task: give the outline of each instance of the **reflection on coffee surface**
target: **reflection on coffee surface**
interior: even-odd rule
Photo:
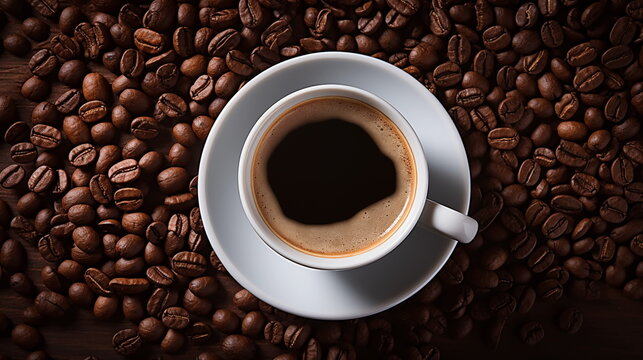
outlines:
[[[303,102],[286,111],[262,137],[253,159],[252,182],[255,201],[264,220],[276,235],[292,247],[315,256],[338,257],[355,255],[380,244],[392,234],[406,217],[415,193],[416,172],[408,143],[394,123],[378,110],[360,101],[342,97],[322,97]]]

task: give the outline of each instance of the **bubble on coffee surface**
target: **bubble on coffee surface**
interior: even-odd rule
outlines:
[[[277,236],[296,249],[319,256],[348,256],[365,251],[380,244],[390,236],[406,216],[415,190],[415,170],[411,151],[403,136],[392,121],[378,110],[358,101],[346,98],[328,97],[307,101],[287,111],[263,137],[254,158],[253,187],[256,202],[265,221]]]

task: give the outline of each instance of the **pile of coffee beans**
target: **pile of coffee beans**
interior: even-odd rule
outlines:
[[[640,117],[643,113],[643,0],[540,0],[526,3],[516,0],[287,0],[157,0],[147,3],[101,0],[64,7],[56,0],[0,0],[0,28],[8,21],[20,22],[19,31],[4,36],[3,49],[15,56],[32,56],[23,62],[32,74],[15,94],[0,96],[0,118],[7,154],[14,162],[0,171],[0,185],[19,196],[15,203],[0,202],[0,268],[19,295],[34,297],[34,305],[24,309],[24,323],[15,325],[0,313],[0,334],[6,334],[33,359],[46,357],[38,326],[47,320],[63,317],[74,307],[88,307],[98,319],[126,318],[133,325],[114,334],[113,349],[121,355],[135,355],[143,343],[156,343],[166,353],[177,353],[190,343],[217,343],[216,352],[201,353],[199,359],[266,357],[261,350],[272,346],[279,359],[439,359],[440,353],[431,343],[433,336],[463,337],[478,325],[491,346],[497,346],[508,318],[514,313],[528,313],[536,301],[553,302],[567,295],[577,298],[598,298],[602,281],[636,300],[643,300],[643,148]],[[281,61],[303,54],[328,50],[351,51],[379,58],[403,69],[433,92],[447,109],[462,136],[469,157],[473,184],[471,212],[480,224],[480,233],[470,245],[459,246],[438,276],[411,300],[392,310],[369,318],[340,322],[312,322],[272,308],[243,289],[221,297],[220,279],[228,276],[206,240],[196,197],[198,154],[216,118],[230,97],[256,74]],[[36,286],[26,274],[26,246],[34,246],[46,262]],[[576,333],[584,321],[582,313],[572,306],[560,314],[558,327],[565,332]],[[539,343],[545,334],[541,322],[529,320],[517,332],[526,344]],[[30,119],[20,118],[15,103],[19,95],[33,107]],[[65,88],[54,97],[52,89]]]

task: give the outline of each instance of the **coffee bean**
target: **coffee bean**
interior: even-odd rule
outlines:
[[[190,322],[190,317],[188,312],[184,308],[178,307],[168,307],[163,311],[162,316],[162,321],[165,326],[174,329],[183,329],[187,327]]]
[[[45,77],[53,73],[57,69],[58,65],[58,61],[54,54],[50,50],[46,49],[41,49],[34,54],[31,58],[29,62],[29,68],[32,74],[41,77]]]
[[[5,142],[12,145],[29,140],[30,129],[28,125],[21,121],[15,121],[12,125],[8,127],[5,133],[4,138]]]
[[[181,275],[193,277],[200,276],[205,271],[207,262],[205,258],[200,254],[194,252],[184,251],[176,254],[172,259],[172,269],[176,272]]]
[[[137,138],[143,140],[151,140],[155,138],[159,135],[160,130],[159,125],[157,120],[152,117],[143,116],[135,118],[131,123],[130,132]]]
[[[10,33],[4,37],[3,47],[13,55],[18,57],[22,57],[26,55],[31,49],[31,43],[25,37],[20,34],[16,33]]]
[[[141,345],[142,344],[141,337],[136,330],[130,329],[122,329],[115,334],[112,339],[112,344],[115,351],[121,355],[126,356],[132,355],[137,352]]]
[[[560,144],[556,149],[556,157],[558,161],[565,165],[575,167],[582,167],[586,165],[589,155],[581,146],[576,143],[565,140],[561,140]]]
[[[602,84],[604,80],[604,75],[600,68],[596,66],[587,66],[587,67],[580,69],[574,78],[573,82],[574,86],[578,91],[583,92],[589,92],[594,90]]]
[[[213,96],[214,92],[214,85],[215,83],[212,77],[208,75],[201,75],[196,79],[194,83],[190,89],[190,98],[195,101],[200,102],[205,101]]]
[[[544,330],[541,323],[537,321],[531,321],[523,324],[520,330],[520,337],[523,342],[529,345],[533,345],[541,342],[544,337]]]
[[[265,319],[261,312],[256,311],[252,311],[247,314],[243,319],[241,325],[241,330],[243,334],[249,337],[254,338],[258,337],[264,329]]]
[[[115,164],[109,169],[108,174],[109,179],[112,183],[119,184],[124,184],[133,182],[137,180],[140,176],[140,168],[136,160],[132,159],[127,159],[119,162]]]
[[[263,335],[264,333],[264,339],[274,345],[278,345],[282,342],[285,329],[282,323],[274,320],[269,322],[265,325]]]
[[[30,38],[37,41],[41,41],[46,40],[50,32],[50,28],[48,24],[44,21],[38,18],[34,17],[29,17],[22,22],[21,26],[21,30]]]
[[[93,163],[97,156],[97,150],[95,146],[86,142],[85,144],[81,144],[71,149],[69,153],[68,159],[70,163],[74,166],[79,167],[87,166]]]
[[[601,59],[602,64],[609,69],[616,69],[624,67],[628,65],[633,59],[633,55],[632,51],[629,46],[621,45],[617,45],[608,49],[602,54]]]
[[[627,215],[628,206],[627,202],[623,197],[617,196],[613,196],[606,199],[601,205],[599,211],[601,218],[608,222],[613,223],[621,223],[626,219]]]
[[[518,132],[514,129],[510,127],[504,127],[500,128],[497,128],[490,130],[487,137],[489,145],[494,148],[504,150],[510,150],[514,148],[518,145],[519,137]]]
[[[144,278],[114,278],[109,281],[109,287],[112,292],[119,294],[123,294],[130,295],[139,294],[147,290],[149,286],[149,281]]]
[[[24,273],[15,273],[9,277],[9,284],[12,290],[18,294],[25,297],[31,296],[33,293],[35,288],[33,283],[29,277]]]
[[[13,188],[21,184],[24,178],[26,173],[23,167],[17,164],[11,164],[4,168],[0,173],[0,184],[3,188],[8,189]]]
[[[17,324],[11,332],[11,339],[13,343],[24,350],[34,350],[40,347],[43,341],[41,333],[35,328],[25,324]]]
[[[35,305],[38,312],[48,317],[53,317],[58,318],[64,316],[71,307],[69,300],[64,296],[52,291],[44,291],[39,293],[35,300]]]
[[[30,139],[33,144],[44,149],[55,149],[61,144],[62,140],[62,136],[61,132],[57,129],[51,126],[43,124],[38,124],[33,126],[31,130]]]
[[[479,131],[484,132],[488,132],[493,129],[497,126],[497,120],[493,111],[490,107],[484,105],[471,110],[469,114],[474,125]]]
[[[55,237],[47,234],[38,239],[38,250],[41,256],[46,260],[53,263],[63,260],[66,255],[66,250],[64,246],[62,241]]]
[[[86,22],[82,22],[75,27],[74,32],[74,37],[82,46],[84,50],[84,57],[94,60],[98,59],[102,53],[106,50],[111,40],[111,36],[109,33],[109,27],[99,22],[95,22],[91,24]]]
[[[159,98],[157,104],[158,109],[164,114],[170,118],[179,118],[185,115],[187,111],[187,105],[183,99],[179,96],[175,94],[169,93],[163,93]]]
[[[285,329],[284,336],[284,342],[285,346],[289,349],[298,349],[302,347],[306,343],[311,332],[311,329],[309,325],[298,325],[292,324]]]
[[[175,281],[175,277],[171,270],[164,266],[152,266],[146,270],[146,275],[149,281],[155,285],[161,287],[168,287],[172,285]]]
[[[252,340],[245,336],[241,335],[229,335],[224,338],[221,345],[224,354],[228,357],[232,359],[250,359],[254,358],[256,351],[256,346]]]
[[[553,279],[547,279],[540,282],[536,287],[536,291],[539,297],[545,302],[554,302],[561,298],[563,291],[563,287],[557,280]]]
[[[617,157],[612,163],[611,168],[611,177],[615,184],[623,186],[631,183],[634,179],[634,166],[630,160],[621,157]]]
[[[527,265],[531,268],[531,270],[537,273],[543,272],[549,268],[553,262],[555,258],[554,254],[547,246],[542,246],[537,248],[532,252],[527,261]]]

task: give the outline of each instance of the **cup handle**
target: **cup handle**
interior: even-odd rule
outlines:
[[[478,224],[476,220],[466,215],[431,200],[427,199],[422,213],[419,220],[419,223],[436,231],[447,237],[454,239],[462,243],[470,243],[478,231]]]

